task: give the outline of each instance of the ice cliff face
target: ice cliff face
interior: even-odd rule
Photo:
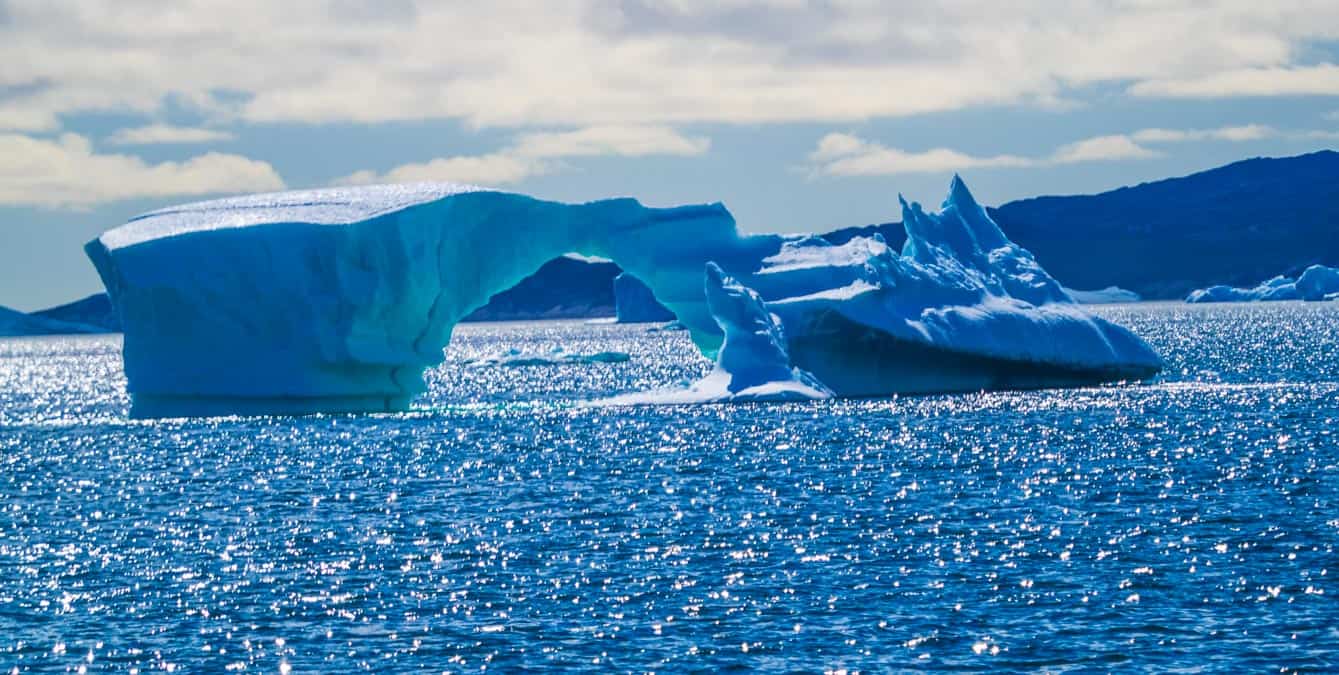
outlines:
[[[793,366],[788,351],[788,342],[780,319],[768,311],[761,297],[755,292],[729,277],[715,263],[706,263],[705,295],[713,315],[724,333],[724,341],[718,354],[714,371],[694,387],[703,401],[750,401],[803,400],[830,397],[833,393],[810,373]]]
[[[1339,269],[1318,265],[1311,265],[1296,280],[1280,275],[1263,282],[1252,288],[1240,288],[1220,285],[1194,291],[1185,300],[1190,303],[1217,302],[1246,302],[1296,300],[1318,301],[1339,299]]]
[[[940,215],[903,202],[908,240],[900,256],[878,237],[853,239],[839,247],[819,238],[738,234],[730,214],[719,204],[654,210],[628,198],[570,205],[473,187],[439,184],[359,187],[262,195],[199,203],[152,212],[105,234],[86,246],[123,321],[125,370],[136,416],[404,409],[423,388],[422,371],[439,363],[456,322],[557,255],[569,252],[612,259],[637,278],[686,326],[700,350],[740,383],[759,381],[747,372],[768,372],[819,391],[850,395],[1064,385],[1146,376],[1161,365],[1145,344],[1122,328],[1085,314],[1027,252],[1010,243],[956,178]],[[736,339],[759,348],[718,352],[732,331],[768,340]],[[772,325],[765,331],[735,329]]]
[[[86,246],[123,321],[125,370],[136,416],[230,413],[401,410],[423,389],[422,370],[440,363],[454,325],[494,294],[512,286],[551,259],[570,251],[614,259],[656,289],[656,296],[680,317],[703,352],[714,355],[722,337],[702,294],[701,273],[707,259],[733,268],[777,247],[777,237],[740,237],[728,212],[720,204],[650,209],[629,198],[571,205],[460,185],[420,184],[318,190],[243,197],[173,207],[142,216],[104,234]]]

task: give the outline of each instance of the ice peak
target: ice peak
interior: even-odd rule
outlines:
[[[903,222],[908,238],[902,253],[923,262],[934,262],[938,255],[931,250],[938,249],[963,262],[968,262],[992,250],[1009,244],[1008,239],[975,199],[961,177],[955,174],[950,184],[948,194],[943,202],[939,213],[926,213],[915,201],[909,205],[902,199]]]
[[[965,210],[969,208],[979,208],[978,204],[965,183],[959,174],[955,173],[950,183],[948,195],[941,207],[945,210],[955,206],[961,210]]]

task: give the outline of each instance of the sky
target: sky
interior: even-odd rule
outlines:
[[[0,0],[0,304],[28,311],[72,300],[102,288],[81,245],[138,213],[173,204],[229,194],[376,182],[461,181],[566,201],[633,195],[651,206],[724,201],[744,231],[815,231],[898,219],[897,195],[936,206],[957,171],[986,205],[1042,194],[1080,194],[1188,173],[1255,156],[1288,156],[1339,146],[1339,2],[1306,0],[961,1],[896,3],[874,0],[713,0],[418,2],[411,0],[66,1]]]

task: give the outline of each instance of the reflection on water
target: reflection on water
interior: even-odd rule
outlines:
[[[1169,359],[1168,373],[1146,386],[774,405],[591,408],[575,402],[693,380],[708,368],[681,332],[647,332],[645,327],[554,323],[463,326],[418,411],[397,415],[128,422],[115,338],[0,340],[0,669],[375,670],[380,671],[554,668],[581,670],[989,668],[1018,670],[1339,667],[1339,557],[1339,306],[1287,304],[1262,306],[1134,306],[1100,310],[1140,332]],[[570,353],[626,352],[630,361],[463,368],[459,364],[510,349],[546,354],[559,345]]]

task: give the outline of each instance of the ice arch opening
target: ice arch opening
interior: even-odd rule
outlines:
[[[125,327],[124,364],[134,417],[402,410],[424,389],[423,371],[441,362],[455,324],[498,292],[509,288],[551,259],[568,252],[611,259],[640,279],[681,319],[704,354],[713,356],[722,336],[707,308],[702,288],[703,265],[710,259],[729,271],[752,269],[781,242],[773,235],[739,236],[733,218],[721,203],[654,209],[627,198],[572,204],[444,183],[331,189],[249,196],[180,206],[145,214],[103,235],[86,246]]]

